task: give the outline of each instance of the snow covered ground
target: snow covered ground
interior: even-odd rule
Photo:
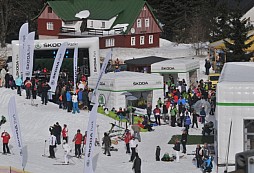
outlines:
[[[57,147],[56,157],[59,158],[56,160],[43,157],[45,141],[49,136],[49,127],[58,121],[60,125],[67,124],[69,128],[70,141],[73,138],[77,129],[81,129],[82,134],[86,130],[88,119],[88,111],[81,111],[81,113],[75,115],[59,109],[57,105],[50,103],[47,105],[42,105],[39,98],[34,102],[38,104],[38,108],[30,105],[31,101],[25,99],[25,93],[21,96],[17,96],[15,90],[0,88],[0,105],[1,115],[6,115],[8,121],[1,128],[0,132],[7,131],[12,135],[9,122],[7,106],[9,99],[12,95],[16,95],[17,108],[22,132],[23,144],[27,148],[28,154],[26,170],[33,173],[46,173],[82,172],[84,165],[84,159],[73,158],[70,162],[74,163],[74,165],[63,166],[53,165],[64,160],[61,145]],[[170,172],[181,173],[186,171],[190,171],[193,173],[200,173],[201,171],[194,166],[192,162],[193,155],[187,155],[180,159],[180,163],[172,162],[155,162],[155,149],[158,144],[161,148],[161,155],[166,152],[173,154],[173,145],[167,144],[173,134],[181,134],[182,128],[178,127],[173,128],[167,125],[163,125],[155,128],[155,131],[151,132],[145,132],[141,134],[142,141],[139,143],[138,150],[140,156],[142,160],[142,172],[147,173],[166,173]],[[131,156],[125,153],[125,146],[124,142],[119,142],[119,144],[113,146],[120,150],[111,152],[111,157],[104,155],[101,147],[95,147],[94,163],[95,171],[97,173],[113,173],[117,172],[126,173],[131,173],[132,163],[128,162]],[[15,155],[0,155],[0,166],[12,166],[17,168],[21,168],[20,163],[20,159],[17,152],[14,139],[10,139],[11,152]],[[108,131],[111,127],[110,123],[114,123],[113,120],[103,115],[99,114],[98,118],[99,132],[100,138],[102,137],[104,132]],[[192,134],[200,134],[202,129],[191,129],[189,133]],[[195,146],[187,146],[187,153],[191,153],[195,150]],[[46,153],[48,156],[48,143],[46,143]],[[75,144],[71,143],[73,149]]]
[[[81,133],[86,132],[89,115],[87,111],[83,111],[79,114],[74,115],[58,108],[58,106],[52,103],[46,105],[42,105],[39,98],[33,102],[38,103],[38,107],[31,106],[31,100],[26,100],[24,90],[21,96],[16,95],[16,91],[4,88],[0,88],[0,115],[5,115],[7,118],[7,123],[1,126],[0,132],[7,131],[11,133],[8,115],[8,102],[10,97],[15,94],[22,133],[23,144],[27,149],[27,159],[26,170],[32,173],[77,173],[83,172],[84,164],[84,159],[71,158],[70,162],[74,165],[53,165],[64,160],[62,147],[58,145],[56,153],[57,160],[47,158],[42,156],[45,152],[48,156],[48,142],[45,143],[49,136],[49,127],[58,121],[61,126],[67,123],[69,130],[69,138],[71,141],[77,130],[81,128]],[[178,127],[173,128],[167,125],[164,125],[155,127],[155,131],[142,133],[141,136],[142,140],[139,144],[138,151],[142,161],[142,173],[180,173],[187,172],[198,173],[202,172],[192,164],[193,155],[185,155],[180,161],[180,163],[170,162],[155,161],[155,149],[158,144],[161,148],[161,158],[164,153],[174,154],[173,145],[167,144],[173,135],[182,133],[182,128]],[[150,49],[125,49],[115,48],[113,51],[113,59],[118,58],[122,60],[147,56],[158,56],[170,58],[184,56],[193,56],[194,52],[190,45],[178,45],[161,39],[161,47]],[[94,162],[94,167],[95,173],[114,173],[119,172],[124,173],[128,173],[132,172],[132,163],[128,162],[131,156],[125,153],[125,146],[124,141],[115,146],[119,151],[111,151],[111,157],[104,155],[101,147],[95,147]],[[0,155],[0,166],[12,166],[21,169],[20,159],[17,152],[13,137],[10,141],[11,151],[14,155]],[[102,137],[104,132],[108,131],[111,127],[110,123],[115,121],[99,113],[97,123],[99,126],[99,136]],[[204,72],[204,58],[200,58],[200,78],[206,79]],[[201,129],[191,129],[189,134],[201,134]],[[195,150],[195,146],[187,145],[187,153],[191,153]],[[100,50],[100,56],[103,57],[109,50]],[[74,144],[70,143],[73,149]],[[3,146],[0,142],[0,148]]]

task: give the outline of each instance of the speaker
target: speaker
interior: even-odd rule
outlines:
[[[251,156],[254,156],[254,150],[247,150],[249,151],[240,152],[242,153],[237,153],[235,156],[235,169],[238,170],[242,170],[246,173],[251,173],[253,172],[248,172],[248,167],[250,163],[252,165],[254,163],[253,159],[252,159],[253,157]],[[253,161],[253,163],[251,162]]]

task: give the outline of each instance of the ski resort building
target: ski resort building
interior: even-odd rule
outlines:
[[[154,15],[152,9],[146,1],[142,0],[66,0],[61,1],[48,1],[43,8],[37,17],[39,39],[73,38],[82,37],[99,37],[99,41],[100,49],[117,47],[132,48],[142,48],[159,47],[159,38],[162,31],[158,21]]]

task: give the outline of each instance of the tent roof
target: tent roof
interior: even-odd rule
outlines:
[[[244,82],[254,82],[254,76],[253,78],[254,70],[254,62],[231,62],[229,63],[225,63],[225,64],[222,71],[219,81],[219,83],[224,82],[235,82],[239,83]]]
[[[131,79],[136,78],[143,79],[154,78],[158,78],[158,75],[156,74],[141,73],[137,72],[125,71],[121,71],[123,72],[111,72],[104,74],[102,78],[105,79],[123,79],[125,80],[129,78]],[[96,77],[97,79],[97,76]]]
[[[124,62],[128,65],[149,65],[162,61],[167,60],[170,58],[166,58],[154,56],[150,56],[141,58],[127,60]]]

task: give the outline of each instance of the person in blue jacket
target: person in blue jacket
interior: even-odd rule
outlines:
[[[20,76],[19,75],[15,81],[17,88],[17,94],[21,96],[21,90],[22,80]]]
[[[72,103],[71,105],[72,101],[72,97],[71,94],[69,90],[68,89],[66,93],[67,107],[67,112],[71,112],[71,107]]]

